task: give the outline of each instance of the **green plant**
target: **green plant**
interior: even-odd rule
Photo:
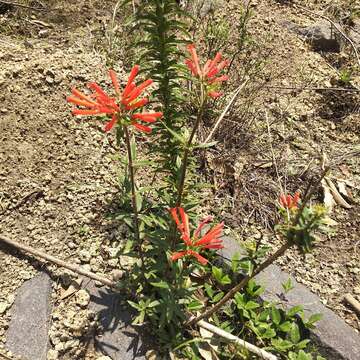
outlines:
[[[153,99],[139,97],[153,82],[152,78],[136,85],[135,78],[140,70],[138,64],[133,67],[122,91],[114,70],[109,72],[116,96],[110,96],[96,83],[89,83],[90,96],[74,89],[68,101],[80,107],[72,110],[74,115],[97,115],[108,120],[104,131],[115,129],[118,146],[125,146],[126,156],[119,158],[123,167],[121,209],[114,217],[124,221],[131,231],[122,251],[135,260],[128,274],[117,286],[127,294],[127,303],[137,311],[134,324],[150,323],[164,352],[173,350],[195,359],[200,355],[195,345],[200,337],[191,338],[193,328],[204,318],[211,318],[217,326],[282,356],[311,356],[303,351],[309,342],[306,330],[312,328],[318,319],[317,314],[305,320],[301,307],[286,309],[259,299],[264,289],[254,281],[254,277],[281,256],[292,246],[296,246],[303,252],[310,251],[315,239],[314,232],[323,230],[326,214],[322,206],[308,206],[311,190],[301,200],[299,194],[280,196],[279,211],[284,220],[274,228],[285,242],[279,249],[270,255],[270,247],[257,242],[247,241],[244,247],[245,254],[233,258],[229,267],[219,263],[215,250],[223,247],[222,235],[223,223],[207,228],[213,218],[207,216],[194,231],[190,230],[196,219],[196,191],[194,187],[195,151],[200,148],[205,149],[207,145],[199,143],[197,136],[200,126],[204,121],[204,113],[212,104],[212,100],[222,96],[221,85],[230,78],[220,73],[230,65],[219,52],[202,64],[193,43],[186,46],[189,56],[181,67],[175,57],[183,54],[179,47],[184,42],[177,39],[177,32],[185,32],[184,24],[175,17],[184,16],[172,0],[150,0],[144,5],[136,16],[135,27],[142,29],[145,39],[135,44],[144,50],[140,59],[157,84]],[[188,93],[195,116],[185,125],[181,87],[185,79],[190,82]],[[145,160],[138,156],[136,130],[147,135],[153,131],[152,140],[157,145],[150,145]],[[140,170],[147,173],[154,170],[158,180],[145,185],[139,183]],[[231,345],[223,345],[219,351],[223,359],[231,358]],[[149,103],[163,111],[141,112],[142,108]],[[291,291],[291,282],[284,285],[284,291]],[[246,352],[236,349],[244,357]],[[160,165],[153,164],[159,159]]]
[[[174,0],[153,0],[145,3],[135,15],[133,30],[143,35],[134,44],[139,51],[138,62],[144,65],[144,71],[157,82],[158,86],[154,93],[155,99],[161,106],[164,114],[162,122],[158,123],[157,141],[151,144],[149,150],[152,154],[156,153],[159,158],[154,172],[162,172],[164,184],[163,189],[159,188],[157,192],[163,204],[172,205],[179,175],[181,147],[178,134],[185,125],[184,98],[181,88],[183,85],[181,80],[185,77],[184,66],[179,61],[184,55],[179,45],[184,44],[188,35],[186,23],[182,19],[187,17]]]
[[[342,69],[339,73],[339,79],[341,83],[345,84],[349,84],[351,82],[352,78],[353,71],[351,70],[346,69]]]

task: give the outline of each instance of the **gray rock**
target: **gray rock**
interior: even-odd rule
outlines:
[[[46,360],[48,347],[48,336],[50,313],[50,304],[51,280],[47,274],[41,273],[32,279],[24,283],[18,291],[12,310],[12,314],[7,335],[6,347],[14,354],[25,358],[28,360]]]
[[[298,283],[288,274],[284,272],[276,265],[270,265],[267,269],[256,277],[258,283],[265,287],[265,293],[262,297],[268,301],[274,301],[282,303],[286,308],[290,308],[296,305],[303,305],[306,317],[316,313],[321,313],[324,317],[316,323],[316,328],[311,331],[311,337],[313,341],[317,343],[328,360],[358,360],[360,355],[360,336],[338,316],[332,311],[323,305],[318,297],[312,293],[304,286]],[[290,278],[294,287],[292,290],[283,295],[282,283],[286,282]]]
[[[325,20],[320,20],[311,26],[305,27],[300,26],[290,21],[285,21],[281,24],[286,28],[302,37],[313,47],[315,51],[334,52],[340,52],[343,44],[341,37],[331,23]]]
[[[282,271],[277,265],[271,265],[255,277],[258,284],[264,285],[265,291],[261,299],[268,301],[275,301],[282,304],[286,309],[298,305],[303,305],[306,318],[313,314],[321,313],[324,317],[316,323],[316,328],[310,331],[312,340],[317,344],[320,352],[329,360],[359,360],[360,348],[360,336],[338,316],[333,312],[322,304],[319,298],[304,286],[296,282],[292,276],[287,273]],[[238,242],[233,239],[225,236],[223,239],[224,248],[219,252],[227,264],[235,253],[244,253]],[[282,282],[284,283],[290,278],[294,288],[286,294],[283,294]]]
[[[102,352],[109,356],[114,360],[145,360],[146,351],[150,348],[149,344],[151,343],[146,335],[139,327],[135,328],[131,326],[133,312],[127,307],[120,305],[120,294],[112,292],[109,289],[96,287],[94,282],[91,281],[86,287],[90,294],[90,301],[89,308],[97,313],[99,321],[103,329],[102,335],[97,337],[95,345]]]

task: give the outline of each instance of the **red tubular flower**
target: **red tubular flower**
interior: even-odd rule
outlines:
[[[176,252],[171,256],[171,260],[174,261],[186,256],[193,256],[203,265],[207,264],[208,260],[199,254],[200,251],[206,249],[219,249],[223,248],[221,237],[224,223],[218,224],[212,228],[203,236],[199,239],[202,228],[212,220],[212,216],[208,216],[201,222],[191,238],[190,233],[188,216],[182,207],[170,209],[170,212],[181,234],[181,237],[185,244],[187,249],[183,251]]]
[[[281,195],[279,199],[281,206],[290,210],[292,209],[296,209],[300,200],[300,193],[298,192],[297,191],[294,195],[294,196],[282,194]]]
[[[191,44],[187,46],[191,58],[184,61],[186,65],[194,76],[205,82],[209,87],[207,94],[212,98],[216,98],[222,95],[222,93],[217,91],[216,92],[216,88],[223,82],[228,80],[230,78],[226,75],[223,75],[216,77],[217,74],[227,66],[229,65],[229,62],[226,60],[221,61],[222,57],[221,53],[218,52],[212,60],[208,60],[202,68],[201,68],[194,44]]]
[[[130,72],[127,83],[123,91],[121,92],[117,76],[113,70],[109,70],[109,75],[113,85],[116,97],[111,97],[105,93],[103,89],[97,84],[93,82],[88,84],[88,88],[94,92],[90,96],[86,95],[75,88],[72,89],[73,96],[68,96],[67,101],[84,108],[75,108],[71,110],[74,115],[95,115],[104,114],[112,118],[105,126],[105,131],[110,131],[114,126],[120,120],[126,115],[130,115],[130,121],[126,125],[130,124],[141,131],[151,133],[151,128],[147,126],[140,124],[138,120],[148,123],[152,123],[162,116],[162,112],[144,113],[132,113],[144,106],[148,103],[148,98],[137,99],[153,82],[150,78],[137,86],[134,81],[139,71],[139,66],[135,65]]]

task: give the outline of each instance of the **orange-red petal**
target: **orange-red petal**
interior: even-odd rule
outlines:
[[[77,89],[75,88],[72,89],[72,94],[79,98],[83,100],[85,100],[91,103],[95,103],[91,98],[91,97],[86,95]]]
[[[190,235],[189,222],[188,216],[182,207],[179,207],[179,212],[182,223],[182,237],[186,245],[191,245]]]
[[[180,229],[181,224],[178,216],[177,208],[170,208],[169,211],[175,222],[178,228]]]
[[[126,109],[129,110],[136,109],[141,107],[147,104],[148,103],[148,99],[146,98],[144,98],[134,103],[127,105],[126,104]]]
[[[142,125],[134,121],[133,123],[132,121],[132,125],[136,127],[139,130],[147,133],[151,133],[152,129],[150,127]]]
[[[110,69],[109,71],[109,75],[113,84],[115,91],[118,96],[120,96],[120,90],[119,83],[117,77],[117,76],[114,70]]]
[[[92,82],[88,84],[88,88],[95,91],[97,94],[106,98],[110,97],[104,92],[104,91],[97,83],[93,82]]]
[[[195,45],[193,44],[191,44],[187,46],[187,48],[191,55],[193,64],[194,64],[195,69],[196,73],[195,75],[201,75],[201,71],[199,61],[195,47]]]
[[[208,261],[207,259],[202,256],[198,253],[192,250],[188,250],[187,253],[187,255],[191,255],[195,257],[198,261],[199,262],[203,265],[206,265]]]
[[[222,234],[224,224],[223,222],[216,225],[211,229],[199,240],[194,244],[196,246],[205,245],[210,243],[215,240],[218,241],[218,239]]]
[[[298,192],[296,192],[293,198],[293,206],[296,207],[297,207],[300,199],[300,193]]]
[[[72,109],[73,116],[74,115],[96,115],[100,113],[101,112],[97,109]]]
[[[132,117],[134,119],[139,119],[146,122],[150,122],[151,123],[156,121],[159,116],[160,118],[163,114],[160,112],[156,112],[152,113],[141,113],[133,114]]]
[[[80,106],[84,106],[87,107],[92,108],[96,107],[96,103],[81,99],[74,96],[69,96],[65,99],[69,102]]]
[[[209,215],[209,217],[208,215],[205,219],[204,218],[201,222],[198,226],[198,227],[194,233],[194,237],[196,238],[200,235],[201,231],[205,225],[212,221],[213,217]]]
[[[194,76],[198,75],[197,72],[197,71],[194,64],[190,59],[186,59],[185,62],[186,65]]]
[[[118,116],[114,115],[112,116],[112,120],[106,124],[105,128],[104,129],[105,132],[107,132],[111,130],[113,128],[117,121],[117,117]]]
[[[140,68],[139,65],[134,65],[130,72],[127,83],[122,94],[123,98],[127,96],[131,90],[135,87],[135,83],[134,85],[133,82],[138,73]]]
[[[227,81],[229,78],[229,76],[225,75],[221,75],[223,76],[220,76],[216,78],[214,78],[208,81],[209,84],[218,83],[222,83],[220,82]]]
[[[151,115],[138,114],[134,114],[133,116],[132,114],[132,119],[139,119],[145,122],[152,123],[156,121],[157,120],[156,117],[150,116]]]
[[[209,96],[215,99],[223,95],[223,93],[221,92],[213,91],[209,91],[208,94]]]
[[[124,90],[122,96],[122,101],[124,104],[128,104],[130,102],[125,102],[125,98],[129,95],[129,93],[135,89],[136,87],[135,83],[130,83]]]
[[[220,52],[218,52],[208,66],[207,73],[205,74],[209,77],[211,77],[210,73],[215,69],[217,64],[221,59],[222,56]],[[217,72],[219,71],[217,68]]]
[[[127,103],[128,104],[137,98],[143,91],[144,90],[153,83],[153,81],[152,79],[148,79],[146,80],[138,86],[133,89],[126,98],[125,100]]]

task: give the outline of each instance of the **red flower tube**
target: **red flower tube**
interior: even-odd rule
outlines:
[[[112,118],[105,126],[105,131],[110,131],[118,121],[122,120],[124,125],[132,125],[139,130],[144,132],[151,133],[151,127],[140,124],[138,120],[148,123],[152,123],[162,116],[161,112],[138,113],[134,112],[148,104],[148,98],[143,98],[139,99],[139,97],[144,91],[148,87],[154,82],[150,78],[137,86],[134,81],[139,71],[139,66],[135,65],[130,72],[126,86],[121,93],[119,82],[116,74],[113,70],[109,70],[109,75],[113,85],[116,97],[111,97],[97,84],[93,82],[88,84],[88,88],[94,92],[90,95],[86,95],[75,88],[72,89],[72,96],[67,96],[67,101],[81,107],[72,109],[73,115],[96,115],[103,114]],[[125,123],[124,116],[127,116],[130,120]]]
[[[170,260],[175,261],[186,256],[191,256],[196,258],[199,263],[206,266],[208,260],[199,254],[203,249],[218,249],[223,248],[221,237],[224,223],[217,224],[212,228],[203,236],[199,240],[200,233],[204,226],[212,220],[211,216],[206,217],[199,225],[191,238],[190,232],[188,216],[182,207],[170,209],[170,212],[175,222],[183,240],[186,246],[185,250],[173,253]]]
[[[197,77],[204,82],[207,87],[207,95],[213,98],[221,97],[222,93],[217,90],[221,83],[228,80],[230,78],[226,75],[223,75],[216,77],[225,67],[229,65],[229,62],[226,60],[221,61],[222,57],[221,53],[219,52],[215,55],[214,59],[208,60],[202,68],[201,68],[196,50],[194,44],[191,44],[186,47],[190,54],[190,58],[185,60],[185,63],[191,72],[193,76]]]
[[[300,193],[298,192],[297,191],[294,195],[294,196],[289,195],[281,194],[279,200],[281,206],[290,210],[298,208],[298,204],[300,200]]]

